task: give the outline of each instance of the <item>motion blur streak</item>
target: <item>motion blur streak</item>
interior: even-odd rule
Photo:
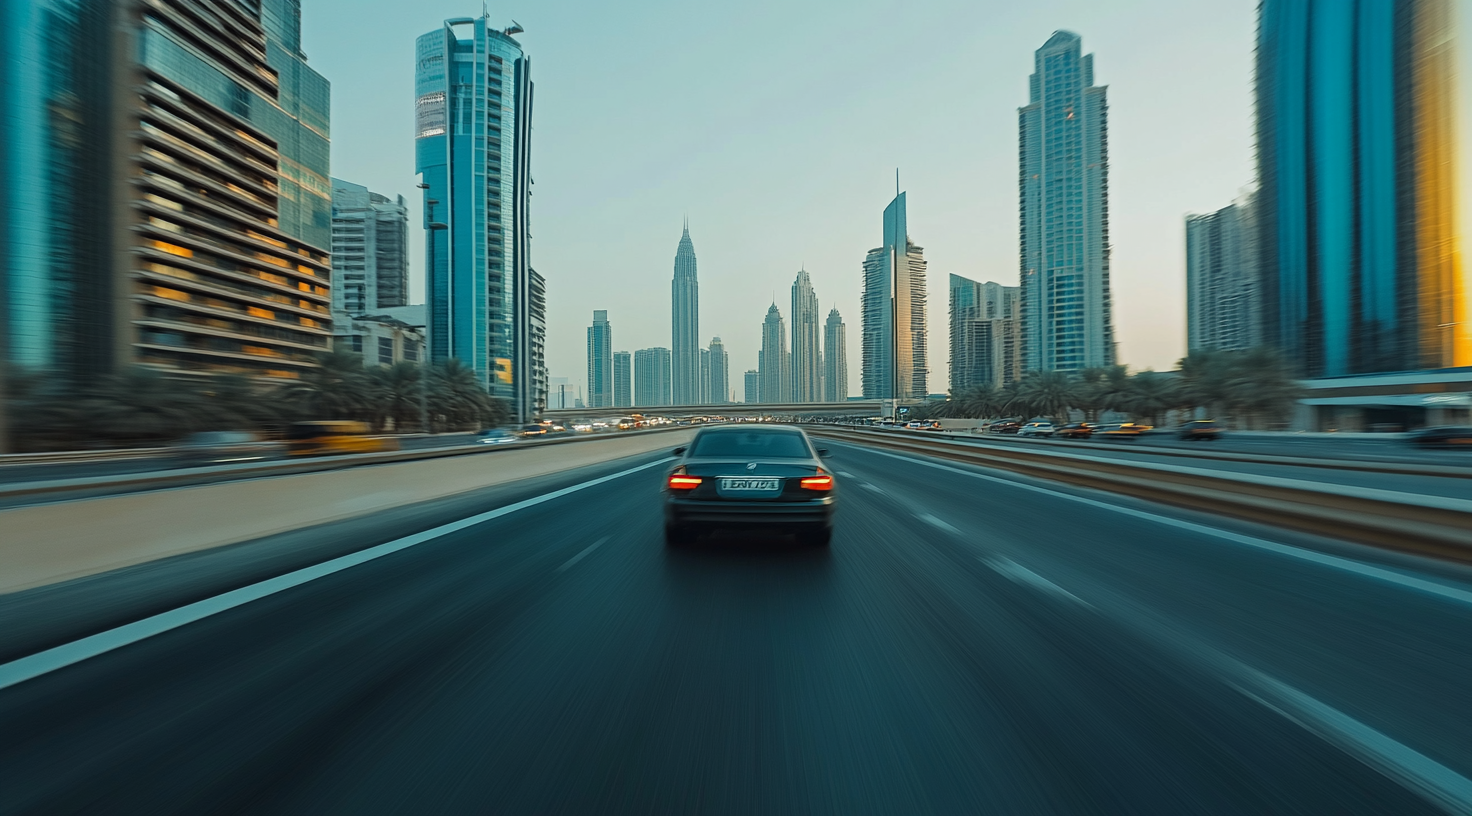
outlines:
[[[803,548],[783,539],[716,537],[688,549],[663,547],[660,469],[631,473],[299,586],[0,691],[0,812],[505,813],[1261,813],[1417,814],[1459,809],[1472,763],[1472,618],[1464,605],[1317,561],[1227,542],[1206,524],[1162,525],[1176,510],[1137,515],[1008,479],[955,478],[920,458],[886,456],[861,446],[833,445],[851,499],[837,511],[831,548]],[[1466,592],[1465,570],[1400,558],[1404,572]],[[1287,549],[1313,543],[1287,533],[1261,533]],[[162,565],[156,581],[180,581]]]
[[[665,463],[668,458],[652,462],[493,510],[270,579],[35,654],[0,666],[0,690],[16,684],[259,599],[343,570],[489,521],[497,518]]]

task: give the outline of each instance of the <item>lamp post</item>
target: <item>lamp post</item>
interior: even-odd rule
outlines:
[[[428,268],[426,272],[426,318],[433,305],[429,301],[430,278],[435,272],[435,249],[436,241],[435,232],[449,229],[447,224],[433,220],[433,208],[439,201],[433,198],[426,198],[425,227],[430,233],[428,243]],[[424,352],[421,356],[420,367],[420,402],[421,426],[425,433],[431,433],[428,419],[427,406],[428,371],[426,367],[429,346],[428,325],[414,327],[424,329],[425,335]],[[422,190],[430,190],[430,184],[420,182],[417,187]]]

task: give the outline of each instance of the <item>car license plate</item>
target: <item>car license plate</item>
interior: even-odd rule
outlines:
[[[720,483],[720,488],[723,492],[732,491],[772,492],[780,489],[780,480],[773,478],[739,478],[721,478]]]

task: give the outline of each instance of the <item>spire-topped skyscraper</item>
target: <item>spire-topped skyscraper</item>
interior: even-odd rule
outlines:
[[[686,221],[674,261],[674,275],[672,283],[672,369],[673,405],[699,404],[701,397],[701,378],[699,334],[699,302],[696,257]]]
[[[820,401],[822,392],[822,375],[820,365],[820,341],[821,337],[819,305],[808,273],[803,269],[797,275],[792,287],[792,333],[789,396],[792,402],[804,403]]]

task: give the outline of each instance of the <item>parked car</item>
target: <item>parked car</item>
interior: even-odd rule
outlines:
[[[1024,425],[1016,432],[1019,437],[1051,437],[1055,431],[1052,422],[1034,421]]]
[[[1067,439],[1085,439],[1090,438],[1095,426],[1089,423],[1083,422],[1069,423],[1055,429],[1053,435],[1056,438]]]
[[[499,428],[491,428],[480,431],[477,435],[477,442],[481,444],[488,444],[488,445],[513,443],[517,440],[516,436],[507,430]]]
[[[1218,422],[1211,420],[1192,420],[1181,425],[1177,431],[1178,438],[1189,441],[1210,441],[1219,437],[1223,430]]]
[[[1409,433],[1406,438],[1412,444],[1418,447],[1433,448],[1465,448],[1472,449],[1472,427],[1462,426],[1439,426],[1423,428]]]
[[[185,466],[194,466],[256,461],[278,458],[284,453],[284,447],[278,443],[262,442],[255,433],[233,431],[193,433],[172,447],[173,457],[178,464]]]
[[[1153,426],[1137,424],[1129,422],[1101,425],[1094,428],[1090,438],[1117,439],[1134,439],[1153,429]]]

